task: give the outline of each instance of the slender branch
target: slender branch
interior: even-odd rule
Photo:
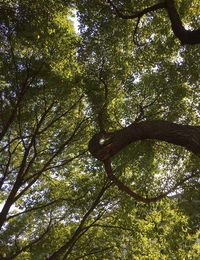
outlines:
[[[3,185],[5,180],[9,173],[9,169],[13,153],[12,151],[11,153],[10,146],[8,146],[8,153],[7,162],[5,166],[5,169],[3,169],[4,168],[2,164],[2,175],[3,173],[3,175],[0,180],[0,189],[1,189]]]
[[[35,79],[38,74],[41,70],[43,66],[43,63],[35,73],[31,76],[27,74],[27,75],[23,83],[20,91],[18,95],[15,96],[17,96],[17,100],[9,117],[0,134],[0,140],[2,140],[5,135],[13,122],[15,119],[17,115],[17,112],[19,108],[20,107],[25,95],[27,90],[31,84]]]
[[[15,201],[17,200],[30,188],[47,169],[48,167],[56,156],[58,156],[64,149],[72,140],[75,136],[77,132],[80,128],[82,124],[85,120],[82,120],[76,127],[71,135],[58,149],[48,161],[46,162],[42,168],[42,169],[30,176],[22,182],[24,183],[29,181],[30,180],[31,180],[26,187],[15,196]]]
[[[116,177],[113,173],[113,171],[111,165],[111,161],[109,160],[105,160],[104,163],[105,170],[107,174],[109,179],[113,181],[116,186],[122,191],[126,193],[133,198],[138,201],[140,201],[146,203],[155,202],[160,200],[164,198],[171,193],[177,189],[177,188],[190,179],[200,174],[198,173],[200,172],[194,173],[182,179],[178,182],[170,189],[169,190],[158,195],[154,197],[148,198],[149,197],[144,197],[140,195],[133,191]]]
[[[88,150],[83,151],[82,153],[80,153],[73,157],[72,158],[63,160],[60,164],[51,166],[46,168],[46,171],[51,169],[55,169],[63,166],[67,164],[80,157],[88,152]]]
[[[103,59],[101,67],[99,73],[99,79],[100,83],[102,83],[104,87],[104,102],[98,113],[97,119],[100,131],[100,132],[105,133],[105,115],[107,107],[108,95],[108,87],[107,83],[104,78],[104,68],[105,60],[103,56]]]
[[[64,253],[69,249],[71,250],[71,249],[79,238],[81,236],[89,229],[85,230],[84,225],[86,221],[98,204],[103,195],[110,185],[110,182],[106,181],[106,182],[98,194],[96,198],[89,209],[88,210],[83,217],[78,227],[69,241],[68,241],[61,247],[49,257],[46,259],[51,260],[60,259],[60,256]]]
[[[99,214],[93,222],[88,226],[83,227],[80,233],[70,246],[67,250],[63,258],[63,260],[67,259],[67,258],[71,253],[73,249],[73,248],[76,243],[80,238],[81,237],[90,229],[93,225],[94,224],[101,218],[106,211],[105,209],[102,213],[99,213]]]
[[[68,201],[68,199],[66,198],[61,198],[51,201],[50,202],[43,205],[37,206],[30,208],[28,208],[25,210],[16,214],[8,216],[7,221],[11,219],[27,213],[29,213],[29,212],[38,210],[46,208],[54,204],[57,204],[61,202]],[[74,203],[76,204],[79,201],[85,197],[87,192],[84,192],[86,193],[81,196],[75,199]],[[66,214],[64,214],[64,216],[60,219],[64,219],[66,216]]]
[[[12,123],[15,119],[17,114],[17,111],[22,102],[23,98],[25,94],[26,90],[28,87],[27,80],[28,80],[27,78],[22,86],[22,88],[15,105],[9,117],[0,134],[0,140],[2,140],[9,128]]]
[[[113,1],[107,0],[110,5],[113,9],[117,15],[119,17],[123,19],[131,19],[140,18],[144,15],[150,12],[165,8],[166,8],[166,4],[163,2],[164,3],[159,3],[152,6],[146,8],[140,11],[135,12],[132,14],[125,14],[118,9],[112,2]]]
[[[50,218],[49,222],[45,230],[44,231],[39,237],[32,241],[27,245],[18,250],[17,251],[16,253],[8,257],[3,258],[1,259],[9,260],[14,259],[23,252],[25,252],[25,251],[33,246],[42,240],[47,234],[51,228],[52,219]]]
[[[7,217],[7,221],[11,219],[30,212],[33,211],[35,211],[41,209],[43,209],[52,205],[61,201],[65,201],[65,199],[60,199],[62,198],[55,200],[48,203],[44,205],[38,206],[32,208],[28,208],[28,209],[13,215]]]
[[[55,118],[50,122],[42,129],[41,129],[39,133],[40,133],[40,134],[44,132],[49,128],[55,123],[62,118],[68,114],[81,100],[84,96],[85,95],[81,95],[78,99],[78,100],[74,102],[70,108],[66,111],[64,112],[60,115]]]
[[[138,30],[141,17],[138,17],[137,21],[133,34],[133,40],[135,44],[136,45],[140,47],[144,46],[146,44],[142,43],[139,43],[138,40]]]

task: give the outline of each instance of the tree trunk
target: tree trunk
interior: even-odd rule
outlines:
[[[5,222],[7,218],[7,216],[12,205],[13,205],[15,201],[15,197],[20,187],[21,183],[19,180],[17,180],[14,185],[4,205],[0,214],[0,231]]]
[[[196,154],[200,154],[200,126],[182,125],[165,121],[146,121],[139,123],[134,123],[123,129],[112,132],[100,133],[93,136],[89,143],[89,150],[94,157],[102,161],[104,161],[110,158],[116,154],[128,145],[136,141],[148,139],[155,139],[160,141],[164,141],[172,144],[181,146],[190,151]]]

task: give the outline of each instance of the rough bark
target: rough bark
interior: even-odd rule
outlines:
[[[94,157],[102,161],[104,161],[110,158],[116,154],[128,145],[134,142],[141,140],[149,139],[153,139],[167,142],[172,144],[181,146],[190,151],[196,154],[200,154],[200,126],[182,125],[165,121],[146,121],[139,123],[134,123],[123,129],[112,132],[100,133],[93,136],[89,143],[89,150]]]

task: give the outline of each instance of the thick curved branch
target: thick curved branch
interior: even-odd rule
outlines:
[[[200,126],[196,126],[184,125],[177,124],[166,121],[147,121],[138,123],[135,122],[129,126],[120,130],[113,132],[100,133],[93,136],[89,143],[89,150],[92,155],[99,160],[103,161],[106,172],[109,178],[121,191],[125,192],[132,197],[137,200],[145,203],[154,202],[160,200],[165,197],[183,183],[189,179],[193,177],[193,173],[191,176],[185,178],[180,181],[173,187],[167,191],[162,193],[161,194],[151,198],[144,197],[138,194],[133,191],[116,177],[113,173],[111,162],[111,157],[118,153],[128,145],[134,142],[141,140],[150,139],[154,139],[167,142],[173,144],[181,146],[190,151],[198,155],[200,154]]]
[[[165,121],[161,121],[146,121],[138,123],[136,121],[127,127],[113,132],[107,132],[104,134],[100,133],[93,136],[89,143],[89,150],[92,155],[99,160],[104,161],[110,158],[119,152],[123,149],[128,145],[134,142],[147,139],[153,139],[167,142],[172,144],[181,146],[199,156],[200,152],[200,126],[182,125]]]
[[[175,4],[174,0],[164,0],[166,1],[151,6],[140,11],[134,12],[133,14],[129,14],[121,12],[112,2],[112,1],[108,0],[108,2],[113,9],[117,16],[123,19],[132,19],[139,18],[139,19],[144,15],[150,12],[155,11],[162,9],[166,9],[167,12],[171,23],[172,30],[174,34],[180,41],[182,45],[189,44],[199,44],[200,42],[200,29],[192,30],[186,30],[183,25],[177,10],[175,6]]]
[[[175,6],[174,0],[166,0],[166,8],[171,22],[171,26],[175,36],[179,39],[182,45],[189,44],[199,44],[200,42],[200,29],[194,30],[186,30],[183,25],[181,21],[180,17]]]

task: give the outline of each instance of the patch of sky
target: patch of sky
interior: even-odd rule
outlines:
[[[70,18],[71,21],[73,22],[75,31],[78,35],[79,33],[79,25],[80,25],[78,21],[77,14],[77,10],[73,10],[72,14],[73,12],[73,14]]]

